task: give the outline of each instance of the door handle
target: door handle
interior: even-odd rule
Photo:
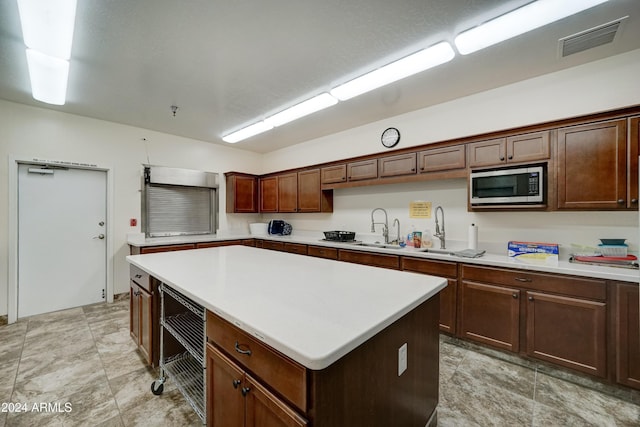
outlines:
[[[104,234],[100,234],[97,236],[93,237],[93,239],[99,239],[101,240],[105,238],[105,235]]]

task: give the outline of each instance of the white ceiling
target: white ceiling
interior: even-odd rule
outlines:
[[[232,0],[135,0],[78,0],[66,106],[52,106],[32,100],[16,0],[1,0],[0,13],[0,99],[121,123],[224,145],[220,137],[377,67],[445,39],[451,42],[457,33],[527,3],[531,0]],[[262,153],[499,86],[640,48],[640,0],[610,0],[609,2],[527,34],[467,56],[457,55],[452,62],[329,108],[232,146]],[[563,58],[558,53],[558,39],[625,16],[629,17],[615,42]],[[170,105],[180,107],[173,118]]]

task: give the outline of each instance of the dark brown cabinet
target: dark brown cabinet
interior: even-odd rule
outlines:
[[[321,190],[321,173],[320,169],[311,169],[297,172],[298,180],[297,188],[298,192],[298,212],[333,212],[333,190]]]
[[[537,161],[544,161],[550,159],[550,140],[548,131],[517,135],[470,143],[468,144],[469,166],[474,168],[492,166],[498,166],[510,163],[532,162]]]
[[[207,369],[207,425],[215,427],[258,427],[262,426],[277,427],[299,427],[307,425],[306,421],[254,378],[212,345],[207,343],[206,359]]]
[[[638,208],[637,196],[630,199],[627,193],[627,143],[626,126],[627,122],[625,119],[580,125],[558,129],[557,138],[557,209],[598,209],[602,210],[615,209]],[[637,180],[637,175],[631,178]]]
[[[410,153],[406,154],[383,157],[378,160],[378,166],[379,176],[383,178],[407,175],[412,175],[416,173],[416,153]]]
[[[460,299],[459,336],[498,348],[518,353],[520,340],[519,330],[520,312],[520,289],[511,288],[474,282],[463,279],[461,284]]]
[[[526,327],[527,355],[596,376],[604,378],[606,374],[606,303],[588,300],[528,291],[526,295],[527,299]]]
[[[226,213],[258,213],[258,178],[253,175],[234,173],[226,173]]]
[[[424,173],[440,172],[466,168],[466,149],[465,145],[456,145],[440,148],[432,149],[421,151],[417,154],[418,158],[419,172]]]
[[[278,178],[274,176],[274,177],[259,178],[259,208],[260,212],[269,213],[274,213],[278,212]]]
[[[401,269],[404,270],[444,277],[447,278],[447,286],[439,292],[440,300],[440,309],[439,326],[441,331],[451,334],[455,334],[456,330],[456,320],[458,283],[457,278],[457,263],[453,262],[439,261],[430,260],[408,257],[401,257]]]
[[[342,183],[347,181],[347,168],[345,163],[340,165],[330,166],[321,168],[321,185],[329,184]]]
[[[379,267],[394,269],[400,269],[400,257],[395,255],[381,254],[343,249],[338,250],[338,259],[342,261]]]
[[[612,319],[615,348],[615,382],[637,389],[640,389],[640,309],[639,305],[640,293],[638,284],[622,283],[613,283],[614,306]]]
[[[154,323],[154,318],[159,314],[159,304],[157,290],[157,286],[154,279],[142,270],[132,265],[130,268],[130,335],[138,347],[138,349],[147,363],[153,366],[158,366],[159,348],[159,325]]]
[[[462,279],[460,293],[458,333],[460,337],[480,342],[498,348],[519,353],[603,378],[607,372],[607,349],[606,328],[607,322],[606,283],[601,280],[463,264],[462,269]]]
[[[277,176],[278,186],[278,212],[289,213],[298,211],[298,186],[297,173],[289,173],[281,175]]]

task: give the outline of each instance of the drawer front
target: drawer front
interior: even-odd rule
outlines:
[[[347,172],[348,180],[353,181],[369,179],[376,179],[378,176],[378,163],[376,159],[361,161],[360,162],[348,163],[347,168]]]
[[[217,247],[228,246],[237,245],[241,244],[241,240],[226,240],[224,241],[202,242],[197,243],[196,246],[197,249],[208,248]]]
[[[141,287],[148,291],[150,293],[152,292],[151,287],[150,275],[141,269],[134,265],[130,265],[130,279]]]
[[[141,254],[173,251],[186,250],[195,249],[197,245],[193,244],[181,244],[177,245],[154,246],[142,247],[140,251]]]
[[[280,242],[267,240],[264,240],[261,247],[264,249],[268,249],[282,251],[284,250],[284,242]]]
[[[308,246],[308,255],[318,257],[336,260],[338,259],[338,250],[335,248],[324,247],[318,246]]]
[[[604,301],[606,298],[606,283],[604,280],[580,278],[576,277],[551,274],[537,273],[479,266],[463,265],[462,270],[462,276],[464,280],[472,280],[481,282],[511,286],[572,296]]]
[[[341,249],[339,252],[339,260],[349,262],[393,269],[399,269],[400,267],[399,256],[382,254],[378,254]]]
[[[451,278],[457,278],[457,264],[453,262],[434,261],[408,257],[402,257],[402,270],[404,270],[433,275]]]
[[[342,165],[333,166],[329,167],[325,167],[321,169],[321,184],[341,183],[346,181],[346,165],[344,164]]]
[[[290,243],[284,243],[284,251],[303,255],[307,255],[307,245],[302,244]]]
[[[279,393],[287,400],[303,412],[307,411],[307,393],[306,368],[263,343],[216,315],[207,311],[207,337],[209,341],[214,343],[240,365],[250,372]]]

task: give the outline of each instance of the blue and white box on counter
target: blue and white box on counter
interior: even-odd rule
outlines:
[[[515,241],[508,241],[508,256],[516,260],[529,263],[542,264],[557,264],[558,260],[559,249],[558,244],[550,243],[529,242]]]

